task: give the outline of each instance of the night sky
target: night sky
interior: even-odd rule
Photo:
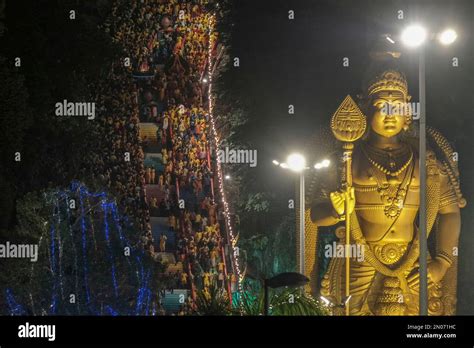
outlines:
[[[474,175],[472,156],[473,113],[474,109],[472,94],[474,63],[473,33],[474,3],[469,1],[325,1],[239,0],[235,2],[232,18],[235,24],[232,35],[230,56],[240,58],[240,68],[231,68],[232,86],[248,105],[249,121],[247,137],[258,151],[258,165],[255,171],[255,179],[263,187],[284,197],[294,195],[294,181],[288,173],[277,169],[271,164],[272,159],[284,160],[288,153],[302,149],[307,140],[319,127],[328,125],[331,116],[347,94],[354,96],[362,92],[363,81],[368,78],[374,64],[368,53],[377,47],[392,45],[382,38],[382,34],[390,33],[395,40],[404,27],[413,22],[421,22],[434,33],[450,26],[458,31],[458,40],[452,45],[444,48],[434,39],[426,48],[427,124],[442,131],[459,152],[462,190],[468,202],[467,208],[463,209],[463,228],[460,251],[461,258],[458,310],[462,313],[474,313],[473,276],[474,266],[467,256],[474,254],[474,239],[472,235],[474,186],[470,178]],[[399,68],[407,75],[409,92],[413,97],[412,101],[418,101],[418,58],[416,50],[408,50],[397,45],[391,46],[402,51]],[[459,68],[451,66],[451,57],[459,57]],[[350,58],[350,66],[345,69],[342,65],[343,56]],[[288,104],[295,105],[295,115],[288,115]],[[295,11],[295,20],[288,20],[288,10]],[[398,10],[404,10],[404,20],[397,19]]]

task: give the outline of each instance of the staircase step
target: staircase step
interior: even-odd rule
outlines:
[[[175,265],[176,262],[175,257],[173,253],[165,252],[159,252],[155,254],[156,260],[160,262]]]
[[[154,241],[154,246],[156,251],[160,251],[159,247],[160,237],[162,233],[167,237],[166,246],[166,251],[169,252],[176,250],[176,236],[175,232],[170,230],[167,217],[150,217],[150,224],[152,228],[152,233]]]
[[[147,203],[151,205],[151,200],[152,198],[156,198],[157,202],[158,205],[165,196],[165,192],[161,189],[159,185],[153,184],[147,184],[146,183],[145,188]]]
[[[177,262],[179,263],[170,263],[167,268],[166,270],[166,274],[176,274],[183,271],[183,266],[182,262]]]
[[[189,296],[189,290],[181,289],[174,289],[172,293],[170,292],[172,291],[166,291],[163,300],[163,306],[166,311],[172,313],[178,313],[180,309],[183,304],[183,300],[186,301],[188,296]]]
[[[152,142],[145,146],[143,146],[143,151],[146,153],[157,153],[155,154],[161,153],[162,147],[162,145]]]
[[[139,123],[139,135],[141,140],[147,139],[149,142],[156,143],[157,141],[156,133],[158,129],[158,128],[157,124],[153,123]]]

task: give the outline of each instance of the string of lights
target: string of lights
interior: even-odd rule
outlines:
[[[6,291],[6,297],[7,303],[10,309],[10,314],[13,315],[27,315],[27,311],[18,303],[17,302],[11,291],[11,289],[7,288]]]
[[[106,239],[106,243],[109,254],[109,256],[111,264],[111,269],[112,281],[116,299],[118,296],[118,287],[116,277],[116,273],[115,269],[114,258],[112,250],[110,243],[110,237],[108,220],[107,218],[108,212],[107,207],[112,204],[111,203],[107,203],[104,198],[101,205],[103,210],[104,216],[104,231]]]
[[[216,164],[219,189],[221,200],[224,211],[223,211],[227,229],[230,237],[231,244],[233,251],[233,257],[234,267],[237,274],[238,290],[240,299],[242,299],[242,282],[243,278],[240,270],[239,261],[239,254],[231,222],[229,205],[226,199],[222,169],[221,164],[217,159]],[[213,112],[214,107],[213,102],[212,90],[213,80],[212,52],[214,45],[214,41],[215,15],[211,13],[209,20],[209,32],[208,55],[208,109],[213,139],[214,139],[215,148],[218,149],[220,145],[220,139],[216,130],[215,119]],[[240,300],[240,309],[242,314],[243,308],[243,302]]]
[[[76,246],[76,243],[72,243],[72,247],[74,256],[74,266],[77,271],[79,268],[78,258],[78,254]],[[79,273],[75,272],[75,293],[79,293],[79,283],[78,274]],[[74,235],[73,230],[71,224],[67,224],[70,238],[70,240],[74,240]],[[71,212],[69,204],[66,204],[66,207],[67,221],[71,221]],[[63,196],[66,200],[66,202],[69,202],[69,198],[68,195],[64,194]],[[80,303],[76,302],[76,308],[79,309],[79,304]],[[94,234],[94,230],[92,228],[92,234]],[[91,219],[92,221],[92,216]]]

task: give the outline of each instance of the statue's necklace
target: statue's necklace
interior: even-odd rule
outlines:
[[[391,219],[396,219],[401,214],[406,196],[408,192],[408,187],[411,181],[414,169],[413,162],[413,153],[408,145],[397,153],[394,155],[397,157],[408,157],[408,160],[395,172],[385,171],[369,156],[368,152],[363,146],[364,153],[371,164],[382,172],[384,174],[374,173],[377,182],[378,190],[381,199],[384,205],[384,214]],[[406,170],[405,174],[401,182],[397,178],[397,176]],[[392,155],[392,160],[389,156],[389,162],[394,159]],[[383,152],[378,154],[379,156],[383,156]],[[386,153],[384,157],[388,157]]]
[[[401,213],[404,206],[405,200],[411,182],[414,166],[412,162],[405,173],[403,180],[397,184],[392,183],[397,179],[393,178],[386,178],[388,182],[386,185],[380,182],[378,183],[379,189],[378,189],[381,199],[385,206],[384,208],[384,212],[387,217],[393,219],[397,218]]]
[[[409,166],[413,159],[413,152],[409,146],[405,146],[398,151],[386,151],[374,148],[373,146],[363,144],[362,149],[363,153],[371,164],[385,174],[390,176],[395,177],[399,175]],[[404,160],[403,164],[397,166],[398,162],[402,161]]]

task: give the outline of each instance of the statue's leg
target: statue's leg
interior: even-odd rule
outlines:
[[[351,296],[350,305],[350,314],[353,315],[374,315],[369,308],[368,301],[368,296],[376,274],[376,270],[367,262],[359,262],[355,260],[351,260],[350,278],[351,276],[350,285],[350,292]]]
[[[428,287],[428,315],[445,315],[446,307],[449,308],[449,302],[443,299],[444,294],[443,293],[442,284],[436,284],[429,282]],[[409,285],[405,294],[405,299],[408,307],[406,315],[419,315],[419,280],[417,277]],[[418,272],[417,268],[413,268],[408,274],[413,274],[414,272]],[[427,255],[428,262],[431,261],[431,255]]]

